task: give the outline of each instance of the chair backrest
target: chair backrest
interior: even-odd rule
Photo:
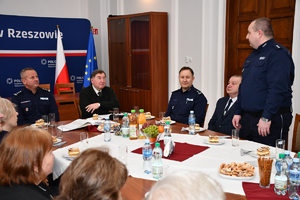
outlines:
[[[50,92],[50,84],[39,84],[40,89],[41,88],[48,89]]]
[[[56,83],[55,85],[57,89],[57,93],[58,95],[66,93],[71,93],[75,94],[75,89],[74,82],[70,83]]]
[[[206,107],[206,112],[204,118],[203,125],[202,123],[201,127],[204,127],[204,124],[207,112],[209,105],[208,103]]]
[[[298,114],[296,114],[295,118],[294,129],[293,134],[292,147],[292,151],[295,152],[299,152],[300,150],[300,124],[299,126],[300,122],[300,115]]]

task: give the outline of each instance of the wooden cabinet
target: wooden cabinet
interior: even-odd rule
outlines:
[[[109,61],[110,77],[110,87],[113,88],[120,102],[120,110],[130,112],[134,105],[140,108],[144,108],[145,112],[150,111],[153,115],[158,116],[159,111],[166,111],[168,103],[168,22],[167,13],[161,12],[148,12],[146,13],[118,16],[112,16],[108,18]]]

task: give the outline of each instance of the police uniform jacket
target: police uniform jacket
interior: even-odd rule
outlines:
[[[170,116],[172,120],[174,120],[177,122],[181,123],[188,124],[188,118],[191,110],[195,110],[194,111],[196,118],[196,123],[197,123],[201,126],[203,123],[206,112],[207,100],[203,93],[197,89],[192,86],[191,88],[184,92],[182,92],[182,88],[173,92],[172,93],[169,103],[167,111],[165,115],[166,116]]]
[[[102,95],[101,97],[97,95],[93,88],[91,83],[91,85],[87,87],[82,89],[80,93],[80,107],[82,114],[82,118],[86,118],[91,117],[94,113],[98,114],[109,114],[109,111],[119,107],[120,106],[119,101],[116,96],[113,89],[109,87],[105,86],[102,90]],[[85,107],[94,103],[100,103],[100,107],[93,112],[93,113],[87,112]]]
[[[236,105],[235,114],[240,115],[244,112],[253,113],[257,113],[262,112],[261,116],[271,120],[272,116],[278,112],[280,108],[287,108],[291,106],[292,91],[291,87],[294,80],[294,64],[289,51],[281,45],[275,42],[273,38],[272,38],[261,45],[250,54],[243,65],[242,80],[239,89],[238,99]]]
[[[15,93],[11,100],[12,102],[13,103],[17,105],[17,110],[19,114],[18,117],[18,125],[31,124],[35,123],[36,120],[40,119],[42,115],[47,115],[50,113],[55,113],[55,120],[59,122],[59,118],[58,107],[54,98],[52,94],[49,90],[43,88],[37,87],[37,91],[34,95],[30,89],[29,91],[26,87],[19,91],[20,92]]]

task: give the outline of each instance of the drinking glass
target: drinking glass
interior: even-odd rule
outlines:
[[[42,128],[48,130],[48,124],[49,126],[48,121],[48,115],[42,115],[41,118],[42,119],[44,120],[44,125],[43,123]]]
[[[272,166],[273,159],[270,159],[270,157],[260,157],[259,159],[258,157],[259,174],[259,183],[260,187],[265,188],[269,188],[270,186],[270,181]]]
[[[283,139],[277,139],[276,142],[276,158],[279,158],[279,153],[284,153],[285,149],[285,140]]]
[[[134,109],[137,116],[139,115],[139,106],[134,106],[133,109]]]
[[[55,113],[49,113],[48,117],[49,121],[49,125],[50,127],[54,127],[55,125]]]
[[[239,130],[237,129],[232,129],[232,146],[236,147],[239,146]]]
[[[86,149],[88,145],[88,141],[89,135],[87,132],[81,132],[80,135],[80,140],[82,144]]]
[[[58,140],[59,138],[62,142],[63,138],[63,130],[64,126],[63,122],[58,122],[57,125],[56,130],[56,134]]]
[[[119,159],[123,164],[127,165],[128,150],[128,146],[124,145],[120,145],[119,148]]]
[[[113,108],[113,121],[118,122],[119,120],[119,108]]]
[[[159,119],[162,120],[165,115],[165,112],[159,112]]]

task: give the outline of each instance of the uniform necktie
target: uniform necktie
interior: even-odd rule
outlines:
[[[228,103],[225,109],[224,110],[224,114],[223,115],[227,114],[226,113],[229,109],[232,102],[232,100],[231,98],[228,102]]]
[[[102,91],[100,91],[99,93],[98,91],[98,96],[101,97],[102,97]]]

